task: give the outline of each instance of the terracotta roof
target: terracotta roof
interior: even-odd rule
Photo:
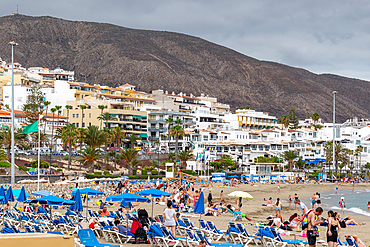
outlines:
[[[272,132],[277,133],[277,131],[269,130],[265,129],[267,130],[263,130],[262,132]]]
[[[53,117],[53,113],[48,112],[46,116],[46,113],[42,113],[42,116],[51,117]],[[59,118],[68,118],[62,115],[59,115]],[[56,113],[54,113],[54,117],[57,118],[58,116],[58,114]]]
[[[103,96],[109,98],[115,98],[126,99],[131,100],[144,101],[155,102],[155,100],[146,98],[132,97],[123,96],[119,95],[113,95],[98,93],[98,95]]]
[[[127,84],[125,84],[123,85],[119,86],[121,87],[133,86],[135,85]]]

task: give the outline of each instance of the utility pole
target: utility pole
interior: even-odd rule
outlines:
[[[14,46],[18,45],[16,42],[12,41],[8,43],[12,46],[12,84],[11,82],[12,90],[12,97],[11,116],[12,121],[11,124],[11,184],[14,185],[15,183],[15,152],[14,147],[15,143],[14,136],[15,115],[14,112],[15,108],[14,104]]]
[[[336,163],[335,158],[335,136],[336,132],[335,127],[335,97],[337,92],[335,91],[333,91],[333,164],[335,169],[335,161]]]

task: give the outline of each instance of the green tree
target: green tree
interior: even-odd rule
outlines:
[[[8,159],[7,153],[3,150],[0,150],[0,160],[3,161]]]
[[[55,107],[57,111],[57,128],[59,128],[59,120],[61,112],[62,106],[56,105]]]
[[[278,119],[279,123],[280,123],[284,125],[284,128],[288,128],[288,127],[290,123],[290,119],[287,115],[283,115]]]
[[[296,168],[299,170],[301,170],[305,167],[306,161],[301,158],[303,157],[299,157],[299,158],[295,163]]]
[[[81,113],[81,128],[84,128],[84,110],[87,108],[86,105],[80,105]]]
[[[73,107],[70,105],[65,105],[65,107],[67,111],[67,122],[69,122],[69,112]]]
[[[179,137],[183,137],[185,134],[185,133],[182,127],[181,128],[182,123],[180,119],[177,119],[175,122],[176,125],[172,127],[171,126],[170,135],[175,137],[176,142],[175,147],[176,147],[175,151],[176,157],[176,161],[178,158],[178,143]]]
[[[125,136],[125,130],[124,130],[117,126],[112,131],[112,138],[114,141],[117,148],[123,147],[122,146]],[[117,152],[115,151],[114,150],[115,170],[116,168],[117,159],[116,156]]]
[[[186,167],[186,163],[185,162],[193,158],[194,157],[192,153],[190,152],[192,151],[189,151],[183,150],[179,152],[178,157],[178,158],[181,162],[181,167]]]
[[[98,105],[98,109],[102,110],[101,111],[100,117],[101,116],[103,116],[103,112],[106,107],[105,105]],[[100,120],[100,129],[102,129],[102,123],[103,119],[102,118],[98,120]]]
[[[134,149],[134,143],[138,140],[140,140],[140,137],[139,137],[133,133],[131,133],[131,136],[130,134],[128,141],[129,139],[130,144],[130,148],[133,149]]]
[[[44,127],[44,135],[46,132],[47,119],[48,115],[47,117],[48,109],[48,108],[51,103],[50,101],[46,101],[45,100],[44,105],[46,108],[44,122],[45,120]]]
[[[237,163],[236,161],[232,160],[229,156],[225,155],[222,155],[221,158],[212,162],[209,162],[209,165],[213,167],[214,167],[215,170],[220,170],[229,167],[231,168],[236,167]]]
[[[54,135],[54,130],[55,114],[56,110],[57,112],[56,108],[51,108],[51,111],[53,115],[52,120],[53,118],[52,123],[52,132],[51,143],[50,147],[52,152],[54,151],[53,141]]]
[[[361,158],[361,154],[364,148],[362,145],[358,145],[355,150],[355,154],[357,155],[357,160],[359,156],[359,158],[358,169],[361,170],[361,166],[362,162]]]
[[[111,144],[113,141],[113,130],[108,128],[109,127],[105,127],[103,130],[103,133],[104,131],[106,137],[105,144],[106,158],[105,156],[106,164],[106,170],[108,170],[108,166],[109,160],[108,150],[109,144]]]
[[[42,147],[44,143],[46,143],[50,140],[48,139],[46,134],[41,132],[35,132],[36,133],[32,133],[32,142],[36,144],[34,145],[37,145],[39,137],[39,133],[40,133],[40,147]]]
[[[134,160],[137,165],[137,160],[136,162],[138,155],[138,150],[132,149],[133,148],[129,148],[120,152],[119,158],[127,162],[129,166],[128,165],[128,169],[129,175],[132,175],[132,167],[134,162]]]
[[[76,140],[77,132],[77,128],[72,124],[68,124],[61,129],[60,128],[62,142],[66,144],[68,148],[69,155],[68,156],[68,170],[70,170],[71,162],[71,154],[72,146],[76,143],[77,139]]]
[[[338,166],[340,170],[340,173],[338,174],[341,174],[342,169],[347,165],[343,163],[340,163]]]
[[[23,112],[24,110],[25,119],[26,117],[25,123],[30,124],[38,120],[40,115],[44,112],[44,96],[39,87],[33,86],[35,87],[31,87],[30,92],[27,96],[26,102],[22,107]]]
[[[11,142],[11,128],[2,128],[0,134],[0,140],[6,149],[7,153],[7,157],[9,161],[10,160]],[[21,129],[15,129],[14,134],[15,145],[16,144],[20,144],[25,140],[26,136],[26,135],[22,133],[24,131]]]
[[[289,117],[290,121],[290,126],[291,124],[290,128],[293,129],[297,129],[298,127],[298,119],[296,115],[295,110],[294,108],[291,108]]]
[[[107,129],[109,125],[109,121],[117,121],[117,117],[113,115],[108,112],[106,112],[96,118],[102,122],[102,120],[105,124],[105,126]]]
[[[82,163],[86,164],[88,166],[89,172],[89,173],[93,174],[94,172],[94,163],[102,158],[101,151],[98,149],[94,147],[88,146],[81,151],[81,150],[77,151],[81,154],[81,156],[78,160]]]
[[[286,161],[288,161],[288,167],[289,171],[292,171],[293,165],[293,160],[299,157],[299,155],[297,151],[291,150],[287,150],[289,151],[286,151],[282,154],[282,158]]]
[[[85,138],[84,142],[89,146],[93,148],[97,148],[105,144],[107,140],[107,134],[103,131],[99,129],[99,127],[92,125],[87,128],[85,134]]]
[[[318,123],[316,122],[320,119],[320,115],[316,112],[313,114],[312,113],[311,119],[315,122],[313,123]]]
[[[174,163],[176,160],[176,154],[172,152],[169,152],[168,155],[168,159],[172,162]]]
[[[85,141],[86,137],[86,129],[82,128],[78,128],[76,129],[77,135],[77,143],[78,141],[80,148],[80,152],[82,149],[82,147]]]
[[[171,133],[170,135],[171,126],[173,123],[174,122],[172,117],[168,117],[166,120],[168,135],[167,134],[168,142],[168,152],[170,149],[170,141]]]
[[[349,164],[350,160],[350,153],[351,151],[345,148],[344,147],[341,142],[336,142],[335,145],[335,162],[334,166],[336,170],[336,174],[338,171],[338,165],[340,161],[340,163]],[[329,164],[333,162],[333,147],[332,142],[328,142],[325,147],[326,149],[326,162]]]
[[[46,168],[45,169],[49,168],[50,164],[46,161],[42,160],[40,160],[40,169]],[[38,160],[35,160],[30,163],[33,168],[37,168],[38,164]]]

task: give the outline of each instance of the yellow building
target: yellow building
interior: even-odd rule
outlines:
[[[77,127],[83,127],[83,128],[94,125],[104,128],[103,127],[113,128],[118,126],[125,130],[127,134],[133,133],[140,136],[145,141],[147,137],[147,111],[141,111],[137,108],[135,108],[135,103],[122,101],[121,96],[112,95],[101,100],[99,96],[84,96],[84,100],[68,101],[67,104],[73,107],[69,110],[65,109],[63,113],[64,116],[68,116],[69,122],[73,124]],[[102,113],[109,113],[112,119],[106,122],[98,119],[102,114]],[[99,105],[106,106],[103,110],[99,109]],[[86,109],[82,109],[81,105],[86,106]]]

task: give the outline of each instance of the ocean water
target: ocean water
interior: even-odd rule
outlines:
[[[370,189],[365,189],[357,190],[355,189],[352,193],[352,190],[341,190],[339,186],[339,189],[336,194],[332,191],[321,193],[322,202],[322,206],[324,210],[331,210],[335,211],[340,212],[341,209],[339,205],[340,198],[343,196],[345,198],[345,202],[346,206],[344,210],[344,214],[347,213],[356,214],[369,217],[370,221],[370,210],[368,210],[367,205],[368,201],[370,201]],[[309,207],[310,204],[305,204]],[[345,215],[340,215],[343,216]]]

